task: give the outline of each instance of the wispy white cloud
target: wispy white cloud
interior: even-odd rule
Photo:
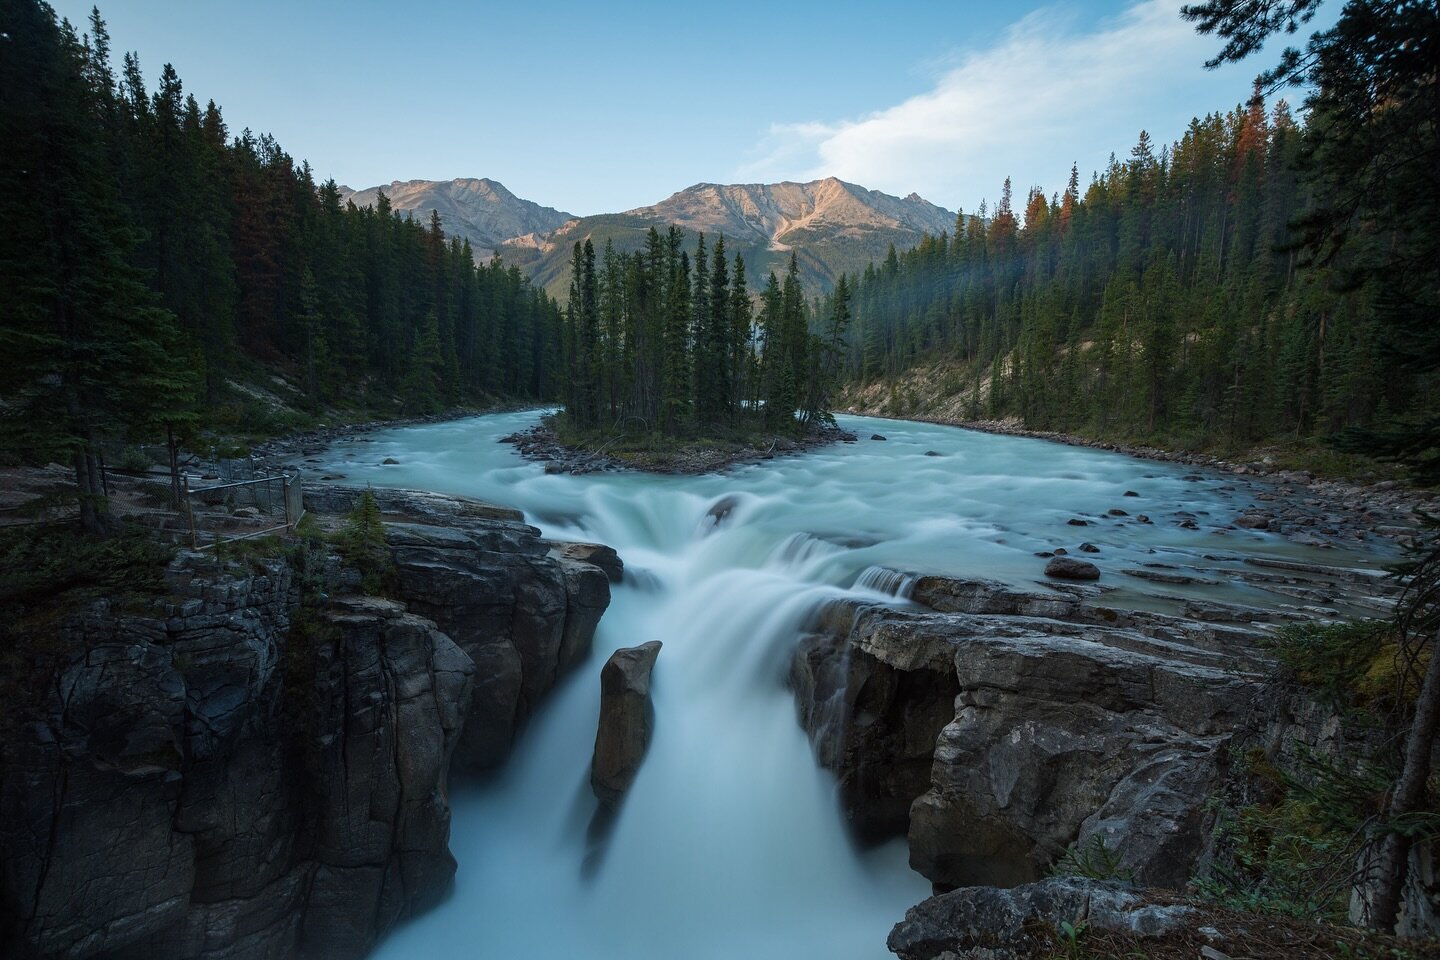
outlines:
[[[1062,187],[1072,161],[1079,162],[1083,180],[1113,152],[1123,155],[1143,127],[1164,141],[1179,134],[1191,115],[1230,108],[1245,95],[1254,68],[1247,65],[1207,74],[1200,66],[1214,46],[1179,17],[1179,0],[1141,0],[1110,21],[1083,22],[1064,4],[1037,11],[1014,23],[996,45],[967,52],[937,74],[932,88],[865,117],[772,126],[736,176],[749,180],[840,178],[895,193],[918,191],[932,201],[973,211],[982,196],[997,197],[1003,178],[1012,175],[1019,197],[1033,184],[1049,192]]]

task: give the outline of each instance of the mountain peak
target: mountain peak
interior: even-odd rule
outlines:
[[[804,183],[789,181],[772,184],[728,184],[699,183],[678,192],[658,204],[626,211],[629,215],[675,224],[689,229],[754,239],[763,238],[773,250],[789,249],[792,234],[804,234],[807,238],[859,234],[877,231],[898,231],[913,234],[912,241],[924,233],[937,234],[952,228],[956,214],[931,204],[914,194],[903,199],[855,185],[831,176]]]
[[[415,213],[419,217],[427,216],[430,210],[437,211],[446,234],[470,239],[477,260],[486,258],[506,240],[524,235],[552,231],[573,218],[571,214],[519,198],[501,183],[489,178],[456,178],[448,181],[423,180],[393,181],[389,184],[356,191],[341,187],[341,196],[363,207],[374,204],[380,191],[384,191],[395,211]]]

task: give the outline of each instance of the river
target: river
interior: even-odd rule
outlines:
[[[522,737],[511,760],[492,781],[453,790],[452,848],[460,865],[451,899],[389,935],[375,954],[381,960],[485,958],[537,960],[883,960],[888,928],[930,891],[928,883],[908,869],[903,840],[860,851],[847,838],[829,774],[817,768],[784,680],[795,637],[822,603],[847,594],[900,603],[892,570],[979,576],[1032,588],[1045,563],[1034,553],[1092,542],[1101,569],[1160,562],[1222,571],[1255,554],[1364,566],[1386,559],[1301,548],[1269,533],[1218,531],[1255,492],[1245,481],[1088,449],[925,424],[842,417],[841,423],[864,439],[715,475],[667,477],[630,473],[547,475],[497,438],[529,425],[539,414],[526,412],[388,430],[339,443],[315,467],[360,482],[468,495],[521,509],[548,537],[604,542],[619,551],[627,571],[599,628],[591,657],[555,690]],[[655,737],[602,852],[586,836],[595,805],[587,779],[599,702],[598,671],[611,650],[654,639],[664,642],[654,673]],[[1107,573],[1111,604],[1165,608],[1187,595],[1261,606],[1286,600],[1250,585],[1156,586]],[[1196,516],[1200,530],[1183,529],[1171,517],[1180,510]],[[725,497],[734,505],[717,523],[710,509]]]

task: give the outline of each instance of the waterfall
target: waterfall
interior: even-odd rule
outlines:
[[[1141,562],[1154,549],[1192,557],[1274,546],[1261,535],[1220,537],[1158,523],[1142,526],[1104,517],[1128,489],[1141,493],[1124,506],[1160,517],[1170,510],[1214,510],[1231,496],[1219,482],[1186,482],[1177,468],[1096,451],[918,424],[885,423],[889,443],[839,446],[710,476],[678,477],[635,474],[549,475],[494,440],[529,424],[536,414],[520,413],[393,430],[331,449],[326,466],[359,481],[471,495],[522,509],[550,538],[602,541],[619,551],[627,571],[597,632],[593,654],[553,692],[493,781],[452,787],[452,848],[460,864],[453,898],[393,933],[377,949],[380,960],[474,957],[510,960],[736,960],[883,960],[887,931],[930,887],[909,869],[903,839],[862,851],[846,835],[829,774],[817,767],[784,681],[796,640],[828,603],[848,596],[869,603],[906,604],[915,579],[906,570],[983,577],[1033,589],[1042,564],[1033,553],[1079,543],[1069,517],[1094,517],[1082,537],[1100,545],[1106,563]],[[650,640],[664,641],[653,675],[655,730],[652,745],[593,870],[584,869],[594,802],[587,781],[599,706],[599,669],[612,650]],[[857,419],[853,426],[864,435],[879,424]],[[1181,599],[1213,588],[1176,588]]]

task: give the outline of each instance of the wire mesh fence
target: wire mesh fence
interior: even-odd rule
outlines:
[[[299,475],[281,474],[226,480],[209,480],[182,476],[183,509],[189,525],[192,547],[205,550],[225,541],[251,538],[293,529],[304,517],[303,488]],[[233,470],[231,477],[243,471]]]
[[[164,532],[196,549],[207,549],[231,540],[240,540],[293,530],[304,516],[303,484],[299,473],[264,473],[249,461],[239,460],[206,465],[204,474],[184,469],[175,474],[163,469],[134,470],[105,466],[100,470],[110,510],[118,515]]]

